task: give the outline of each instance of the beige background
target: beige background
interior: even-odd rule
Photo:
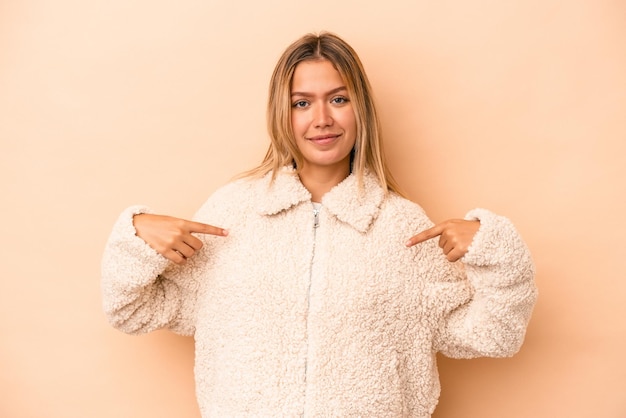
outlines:
[[[264,121],[267,83],[275,61],[287,44],[306,32],[326,29],[339,33],[359,51],[375,89],[386,132],[388,153],[393,170],[412,198],[424,206],[435,221],[461,216],[472,207],[483,206],[512,218],[532,249],[537,266],[540,298],[522,351],[514,359],[440,360],[443,392],[436,418],[626,417],[626,283],[624,214],[626,210],[626,4],[620,0],[320,1],[315,2],[162,0],[14,1],[0,1],[0,258],[0,416],[60,418],[109,417],[198,417],[193,390],[193,341],[162,331],[143,337],[129,337],[109,327],[100,309],[99,264],[104,243],[117,214],[129,204],[144,203],[161,212],[188,218],[217,186],[260,160],[267,145]]]

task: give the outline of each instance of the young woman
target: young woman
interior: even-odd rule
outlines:
[[[198,402],[204,417],[247,416],[316,416],[429,417],[436,406],[440,391],[436,363],[437,351],[453,357],[510,356],[520,348],[536,297],[533,262],[524,243],[508,219],[478,208],[459,219],[433,225],[419,206],[402,197],[386,166],[382,149],[380,128],[367,77],[354,50],[334,34],[302,36],[283,53],[271,78],[268,113],[271,144],[262,165],[215,192],[191,221],[152,214],[145,206],[125,209],[115,225],[103,256],[103,305],[113,327],[135,335],[164,327],[196,339],[195,375]]]

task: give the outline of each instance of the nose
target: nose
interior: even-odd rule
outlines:
[[[317,128],[322,128],[330,126],[334,123],[331,115],[331,111],[325,103],[315,106],[314,119],[314,126]]]

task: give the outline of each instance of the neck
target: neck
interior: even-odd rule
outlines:
[[[349,166],[340,168],[334,167],[327,167],[311,166],[305,165],[300,172],[299,176],[302,183],[305,187],[311,193],[313,202],[321,202],[323,196],[334,187],[346,178],[350,173]]]

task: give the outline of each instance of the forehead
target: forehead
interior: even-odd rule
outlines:
[[[326,89],[330,90],[345,86],[343,79],[340,74],[331,62],[327,60],[308,60],[299,63],[295,68],[291,83],[291,88],[292,92],[307,92],[322,91]]]

